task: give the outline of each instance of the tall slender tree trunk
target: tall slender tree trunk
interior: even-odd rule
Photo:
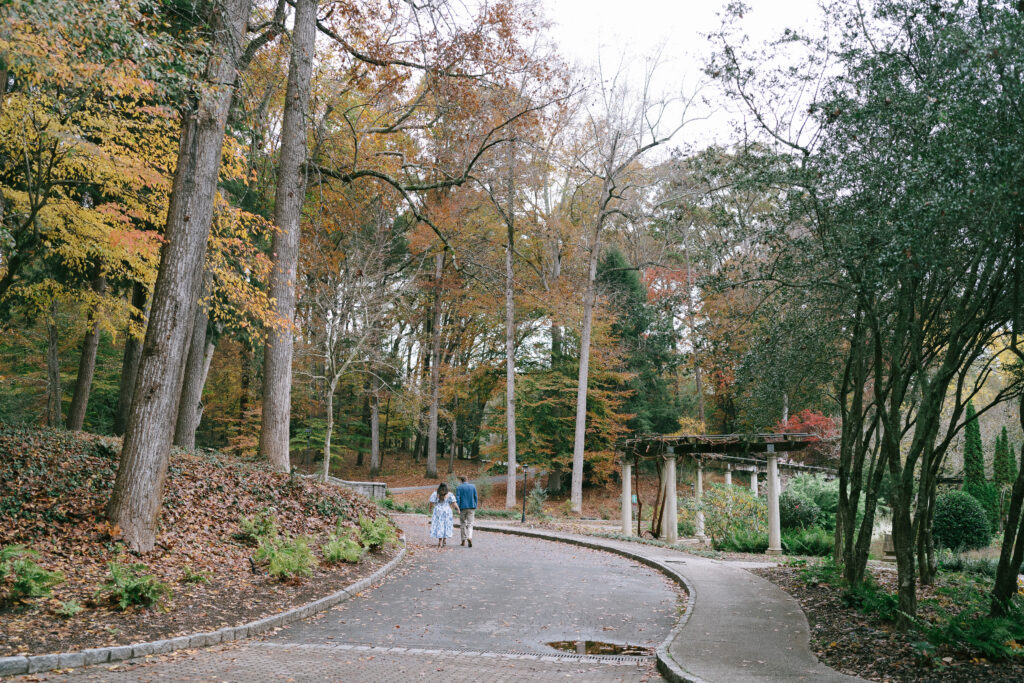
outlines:
[[[275,221],[278,227],[271,242],[273,265],[270,282],[270,293],[274,312],[281,322],[270,330],[265,348],[262,409],[259,453],[276,469],[287,472],[289,468],[289,440],[291,403],[293,338],[292,327],[295,309],[295,289],[299,247],[301,214],[306,188],[305,162],[307,155],[307,133],[306,128],[316,33],[316,0],[296,0],[295,22],[291,37],[291,55],[281,135],[280,158],[275,199]]]
[[[553,321],[551,329],[551,368],[561,367],[563,356],[563,330],[561,326]],[[557,286],[560,277],[561,265],[561,255],[559,246],[556,244],[554,249],[551,279]]]
[[[513,257],[514,247],[514,176],[512,163],[510,163],[508,189],[508,208],[506,214],[507,235],[505,261],[505,342],[506,364],[506,423],[507,463],[506,508],[516,508],[516,478],[517,468],[515,378],[515,333],[516,329],[515,314]]]
[[[99,324],[96,311],[89,312],[89,328],[83,341],[77,378],[68,417],[68,429],[78,431],[82,430],[95,370],[95,366],[100,334]],[[106,280],[101,276],[95,280],[93,287],[96,293],[102,295],[106,289]]]
[[[323,463],[321,475],[322,481],[326,482],[329,476],[331,460],[331,444],[334,422],[334,417],[333,404],[335,391],[340,377],[340,373],[335,373],[331,379],[325,398],[326,424],[323,451]]]
[[[47,356],[47,425],[52,428],[60,428],[63,423],[63,415],[61,401],[62,395],[60,375],[59,340],[56,319],[57,309],[55,301],[50,306],[50,314],[47,320],[48,343]]]
[[[448,473],[450,474],[454,472],[454,461],[456,456],[457,446],[457,436],[458,422],[456,417],[453,417],[451,425],[452,435],[451,441],[449,445],[449,450]]]
[[[380,424],[379,389],[379,379],[373,378],[374,389],[371,395],[370,435],[371,439],[370,450],[369,474],[372,479],[379,475],[381,463],[380,460]]]
[[[587,403],[587,391],[589,375],[589,361],[593,312],[594,306],[599,245],[596,232],[592,241],[589,261],[587,286],[584,295],[584,308],[581,335],[574,443],[570,498],[572,512],[582,512],[582,492]]]
[[[697,407],[698,419],[701,424],[705,426],[705,404],[703,392],[703,384],[702,371],[699,363],[694,335],[695,325],[693,310],[692,294],[693,286],[692,271],[690,263],[688,250],[686,250],[687,302],[686,316],[691,340],[691,353],[697,398]]]
[[[130,329],[126,332],[117,406],[114,422],[114,433],[119,436],[124,433],[132,400],[136,377],[142,350],[142,339],[134,335]],[[140,283],[135,283],[133,287],[132,300],[132,321],[141,328],[144,324],[146,317],[145,309],[148,296],[146,287]]]
[[[434,282],[435,288],[432,318],[430,366],[430,376],[431,398],[429,409],[429,417],[426,473],[426,478],[437,478],[437,453],[438,419],[440,354],[441,338],[441,281],[445,255],[444,251],[439,251],[435,256],[435,271]]]
[[[181,448],[193,449],[195,445],[195,432],[200,422],[202,392],[205,384],[206,372],[209,366],[206,362],[207,355],[209,315],[207,305],[201,304],[196,308],[180,397],[173,443]],[[212,289],[213,279],[211,271],[206,271],[203,282],[203,297],[208,297]],[[212,337],[208,346],[213,346]]]
[[[126,544],[135,551],[148,552],[154,548],[157,521],[161,507],[174,419],[176,415],[183,371],[211,223],[227,115],[232,101],[252,0],[221,0],[213,8],[210,53],[199,98],[184,118],[157,281],[116,480],[108,508],[108,519],[121,528]]]

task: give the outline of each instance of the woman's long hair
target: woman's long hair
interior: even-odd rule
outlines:
[[[437,497],[439,503],[443,502],[448,492],[448,488],[446,483],[440,483],[437,489]]]

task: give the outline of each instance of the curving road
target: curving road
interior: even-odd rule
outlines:
[[[407,681],[426,676],[448,683],[479,681],[660,681],[651,660],[638,658],[596,659],[562,653],[546,645],[551,641],[593,640],[653,648],[664,639],[676,621],[681,604],[679,590],[660,573],[612,554],[548,541],[477,532],[473,548],[458,546],[458,529],[453,544],[438,551],[428,537],[425,516],[399,515],[409,546],[408,558],[380,585],[326,612],[285,628],[271,636],[227,646],[161,657],[154,661],[81,669],[67,677],[101,681]],[[34,680],[60,678],[51,674]]]

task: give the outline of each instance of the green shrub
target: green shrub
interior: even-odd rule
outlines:
[[[942,571],[969,574],[994,578],[996,573],[998,562],[997,558],[970,558],[960,554],[956,554],[947,549],[942,549],[937,554],[937,567]]]
[[[735,486],[726,487],[719,484],[713,484],[704,491],[700,504],[693,498],[684,499],[684,508],[688,510],[685,518],[690,519],[698,511],[703,511],[705,520],[705,533],[715,547],[726,542],[727,538],[739,532],[756,533],[767,533],[767,507],[764,500],[753,497],[749,489]]]
[[[255,556],[256,562],[267,562],[267,571],[270,576],[280,581],[284,581],[311,575],[316,563],[307,539],[303,537],[287,537],[266,538],[261,541]]]
[[[934,541],[939,548],[949,548],[956,551],[986,547],[990,539],[990,528],[988,518],[985,511],[977,500],[966,492],[953,490],[940,495],[936,498],[932,529]]]
[[[781,541],[783,549],[790,554],[816,556],[827,556],[832,553],[834,544],[834,537],[832,533],[821,528],[790,530],[783,533]]]
[[[768,532],[739,529],[730,533],[726,538],[717,542],[713,541],[713,547],[717,550],[752,553],[763,553],[767,550],[769,543]]]
[[[182,568],[182,580],[188,583],[193,583],[210,584],[210,572],[201,570],[197,571],[193,570],[189,565]]]
[[[821,514],[820,508],[811,500],[787,490],[779,498],[780,525],[782,529],[809,529],[816,524]]]
[[[898,614],[898,599],[895,594],[891,594],[879,588],[872,582],[867,580],[856,587],[845,591],[842,596],[842,601],[845,605],[856,608],[863,613],[885,621],[895,621]]]
[[[527,497],[527,511],[529,515],[539,518],[546,518],[547,516],[543,506],[547,499],[547,491],[538,483],[532,488]]]
[[[83,607],[74,598],[67,601],[60,601],[54,611],[59,616],[66,618],[71,618],[83,611]]]
[[[476,511],[476,517],[484,517],[497,518],[514,519],[519,517],[520,513],[516,510],[494,509],[488,509],[478,508]]]
[[[324,559],[329,563],[336,563],[340,562],[357,563],[361,560],[365,550],[350,534],[337,533],[330,536],[328,541],[321,548]]]
[[[836,516],[839,500],[839,479],[826,480],[822,475],[802,473],[792,478],[787,486],[786,491],[811,501],[821,510],[816,525],[830,531],[835,531]]]
[[[695,524],[692,518],[685,518],[680,514],[677,525],[677,533],[680,538],[687,537],[693,537],[696,533],[696,529]]]
[[[989,536],[998,530],[999,518],[999,492],[996,486],[992,482],[985,481],[979,484],[971,485],[965,484],[963,491],[971,496],[979,502],[985,514],[989,527]]]
[[[116,562],[110,562],[108,566],[110,574],[108,581],[96,591],[97,596],[105,592],[123,610],[133,605],[148,607],[158,606],[164,598],[170,596],[172,592],[170,588],[150,574],[142,573],[149,569],[145,564],[134,564],[126,566]]]
[[[374,519],[363,516],[359,517],[359,541],[365,548],[374,549],[397,542],[398,538],[396,531],[390,520],[385,516],[381,515]]]
[[[842,584],[842,579],[839,568],[832,562],[825,561],[816,563],[808,566],[800,572],[801,577],[804,582],[810,584],[823,584],[833,586],[838,586]]]
[[[52,592],[52,587],[64,581],[62,573],[45,570],[31,558],[37,558],[40,553],[19,545],[12,545],[0,549],[0,581],[9,583],[6,598],[12,601],[24,598],[33,598],[47,596]]]
[[[279,534],[276,517],[270,508],[262,508],[255,515],[243,517],[239,522],[240,529],[239,533],[235,534],[237,538],[253,545],[259,545],[263,539],[276,538]]]

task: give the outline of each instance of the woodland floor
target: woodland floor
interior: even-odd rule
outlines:
[[[777,584],[800,603],[811,627],[811,647],[821,661],[842,672],[877,681],[910,682],[925,681],[982,681],[998,683],[1024,680],[1024,663],[1019,659],[1008,661],[992,662],[961,649],[946,646],[938,648],[926,656],[915,646],[923,639],[920,633],[899,633],[891,624],[879,621],[844,603],[841,589],[829,584],[806,581],[800,568],[782,566],[753,572]],[[936,587],[919,587],[919,617],[927,621],[933,614],[929,602],[947,600]],[[896,589],[896,571],[876,567],[872,572],[879,587],[892,594]],[[953,578],[943,579],[940,573],[937,587]]]
[[[220,454],[172,454],[156,551],[138,557],[120,544],[119,531],[103,521],[103,510],[113,484],[119,441],[90,435],[0,427],[0,546],[21,544],[40,552],[38,563],[48,570],[62,572],[64,580],[49,597],[0,604],[0,656],[50,653],[160,639],[249,622],[328,595],[373,572],[397,552],[395,548],[368,554],[358,565],[319,565],[311,578],[295,584],[278,583],[249,564],[254,549],[236,538],[240,518],[268,507],[276,514],[281,532],[311,537],[315,556],[325,536],[334,530],[336,521],[352,527],[360,515],[377,516],[377,508],[358,495],[306,479],[272,472],[256,464]],[[108,562],[142,563],[174,592],[160,609],[118,609],[100,589],[109,576]],[[73,617],[61,617],[56,609],[74,599],[85,609]],[[205,578],[191,583],[185,579],[186,569]]]

